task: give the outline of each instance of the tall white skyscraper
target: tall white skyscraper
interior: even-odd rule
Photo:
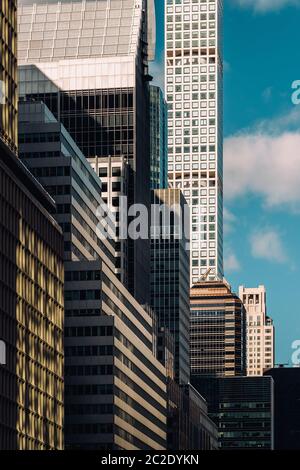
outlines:
[[[242,285],[239,289],[239,296],[243,303],[246,309],[247,341],[247,374],[252,376],[263,375],[265,370],[274,367],[274,328],[272,319],[267,316],[266,299],[266,290],[264,286],[260,286],[257,288],[246,288]]]
[[[191,284],[195,283],[204,275],[210,280],[223,277],[223,153],[222,148],[223,96],[222,21],[223,11],[222,0],[165,0],[165,90],[168,107],[168,174],[170,187],[181,189],[191,208]]]

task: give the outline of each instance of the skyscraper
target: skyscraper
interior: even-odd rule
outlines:
[[[157,317],[159,327],[165,328],[174,336],[175,346],[174,360],[175,364],[175,377],[178,382],[184,384],[189,382],[190,371],[189,354],[189,328],[190,320],[189,297],[189,253],[187,245],[190,236],[185,230],[190,228],[185,224],[184,214],[186,203],[180,189],[157,189],[152,192],[152,202],[154,206],[163,212],[153,222],[151,229],[151,306]]]
[[[29,168],[56,200],[58,210],[55,216],[64,231],[65,290],[65,446],[69,449],[101,449],[120,450],[151,449],[164,450],[166,446],[166,370],[156,358],[156,342],[155,317],[135,300],[114,274],[114,245],[110,239],[100,239],[97,227],[102,222],[101,217],[96,217],[97,209],[101,202],[101,181],[62,124],[57,121],[53,115],[42,102],[20,103],[20,156]]]
[[[0,365],[0,450],[46,450],[63,448],[63,330],[64,310],[63,287],[63,239],[61,229],[50,214],[56,210],[54,202],[17,157],[17,138],[16,51],[16,1],[0,1],[0,12],[1,51],[0,56],[0,242],[0,328],[1,344],[5,346],[4,364]]]
[[[191,374],[193,384],[193,379],[200,375],[221,377],[226,376],[241,376],[245,374],[246,370],[246,334],[245,309],[241,301],[237,295],[233,293],[230,287],[226,282],[216,281],[204,281],[196,284],[191,290],[191,317],[190,340]]]
[[[16,151],[18,138],[17,133],[17,60],[16,56],[17,40],[17,0],[0,1],[0,25],[1,39],[0,70],[0,138],[5,144],[9,146],[12,151]]]
[[[149,86],[148,60],[153,56],[155,41],[154,0],[107,0],[97,1],[71,0],[63,2],[46,0],[21,0],[19,11],[19,46],[18,59],[21,66],[20,81],[20,96],[44,101],[58,120],[62,122],[83,153],[96,168],[96,159],[123,156],[128,160],[130,173],[127,187],[123,195],[128,196],[128,204],[138,203],[150,207],[150,163]],[[125,277],[129,290],[141,304],[149,303],[149,285],[150,247],[148,239],[128,240],[126,248],[128,255],[128,271]]]
[[[182,190],[191,208],[191,231],[192,235],[191,264],[191,284],[195,284],[210,266],[211,269],[209,279],[222,278],[223,274],[223,167],[222,144],[222,74],[223,70],[222,47],[222,0],[165,0],[165,89],[168,106],[168,163],[169,185]]]
[[[150,171],[151,189],[166,189],[168,185],[167,148],[167,106],[161,89],[157,86],[150,85]]]
[[[274,362],[275,350],[274,339],[275,333],[272,319],[267,316],[266,299],[266,290],[264,286],[260,286],[257,288],[245,288],[244,286],[240,286],[239,291],[239,296],[245,306],[246,312],[247,342],[247,375],[263,375],[265,370],[274,367]]]

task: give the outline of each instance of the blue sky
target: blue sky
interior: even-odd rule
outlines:
[[[289,363],[293,352],[292,343],[300,338],[300,122],[300,106],[292,103],[292,83],[300,78],[300,0],[224,0],[224,167],[225,245],[224,249],[226,277],[236,291],[240,284],[250,287],[265,284],[267,289],[268,313],[274,320],[276,329],[276,363]],[[157,83],[163,83],[163,0],[155,0],[157,15],[157,59],[151,69]]]

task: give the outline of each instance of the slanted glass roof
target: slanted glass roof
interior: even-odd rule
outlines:
[[[65,1],[41,0],[32,1],[28,0],[20,0],[18,11],[19,18],[18,33],[19,63],[53,62],[65,59],[120,56],[136,55],[138,46],[142,31],[143,10],[146,4],[146,0],[79,0]],[[155,30],[150,24],[150,43]],[[150,16],[152,24],[154,16],[152,11]]]

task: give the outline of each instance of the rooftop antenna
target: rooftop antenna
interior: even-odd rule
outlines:
[[[209,268],[204,275],[203,274],[199,280],[201,282],[203,282],[207,280],[208,276],[212,270],[212,268]]]

